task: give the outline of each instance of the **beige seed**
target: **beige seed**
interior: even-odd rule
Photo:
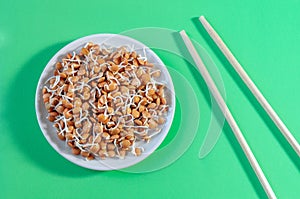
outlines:
[[[96,118],[90,117],[89,116],[90,121],[95,124],[96,123],[98,122],[94,119]]]
[[[64,141],[65,140],[65,136],[62,134],[64,133],[58,132],[57,135],[59,139]]]
[[[100,102],[102,104],[106,104],[107,102],[106,96],[104,95],[102,95],[99,100],[98,102]]]
[[[99,123],[97,123],[94,127],[94,131],[97,133],[102,133],[103,131],[103,125],[102,125]]]
[[[107,144],[106,142],[102,141],[100,143],[100,147],[102,150],[106,150]]]
[[[45,94],[47,93],[47,89],[45,87],[42,89],[42,93]]]
[[[143,123],[139,120],[137,119],[135,119],[134,122],[136,124],[139,126],[142,126]]]
[[[82,68],[78,70],[77,75],[82,76],[86,74],[86,72],[84,68]]]
[[[65,138],[68,140],[72,140],[74,137],[72,133],[68,132],[65,134]],[[70,142],[67,144],[71,147],[72,147],[72,143]]]
[[[79,117],[78,120],[75,121],[75,127],[77,128],[81,128],[82,126],[82,125],[79,121]]]
[[[126,109],[126,113],[129,114],[131,114],[132,110],[131,111],[130,107],[127,107]]]
[[[81,109],[80,107],[76,107],[72,110],[73,112],[73,114],[77,114],[80,113]]]
[[[111,107],[107,107],[107,112],[110,114],[114,112],[114,109]]]
[[[140,103],[142,106],[143,104],[143,106],[147,104],[148,102],[147,98],[143,98]]]
[[[87,143],[92,145],[93,143],[94,136],[90,135],[87,141]]]
[[[56,69],[60,70],[62,67],[62,66],[61,62],[57,62],[56,65]]]
[[[74,83],[78,82],[79,78],[78,76],[73,76],[72,78],[71,76],[71,81]]]
[[[161,101],[160,100],[159,96],[156,100],[156,105],[159,106]]]
[[[103,123],[103,122],[108,118],[103,115],[105,114],[99,114],[98,117],[98,121]]]
[[[160,77],[161,73],[159,70],[154,72],[153,71],[152,76],[158,78],[156,77]]]
[[[79,64],[75,63],[72,64],[72,65],[74,69],[77,69],[81,66]]]
[[[165,98],[161,98],[161,104],[165,105],[167,103]]]
[[[96,143],[100,143],[102,139],[102,137],[100,136],[96,136],[95,140],[93,141]]]
[[[131,51],[130,57],[135,58],[137,58],[137,54],[134,50],[132,53]]]
[[[52,95],[50,93],[46,93],[43,95],[43,99],[48,98]]]
[[[150,119],[148,123],[149,124],[149,128],[152,129],[156,128],[158,126],[156,122],[154,120]]]
[[[148,90],[148,95],[153,96],[151,95],[155,94],[155,89],[152,88]]]
[[[89,133],[84,133],[81,135],[82,139],[87,140],[90,135]]]
[[[113,122],[117,122],[118,120],[118,119],[115,115],[111,117],[111,119]]]
[[[73,108],[73,105],[66,100],[64,98],[62,101],[62,105],[66,108],[70,109]]]
[[[51,122],[54,122],[55,121],[55,117],[53,116],[48,116],[48,120]]]
[[[96,85],[100,88],[103,88],[106,84],[107,86],[107,82],[104,81],[97,84],[99,85]]]
[[[164,124],[166,120],[164,119],[166,118],[160,117],[159,116],[158,123],[159,124]]]
[[[46,101],[45,106],[46,110],[49,110],[51,108],[51,104],[47,102]]]
[[[135,59],[132,61],[133,65],[138,66],[139,66],[139,63],[137,59]]]
[[[141,105],[140,104],[139,111],[139,112],[143,112],[145,110],[145,106]]]
[[[127,87],[123,86],[120,87],[120,91],[123,95],[124,94],[129,92],[129,89]]]
[[[63,120],[58,121],[60,122],[61,128],[64,128],[65,124]]]
[[[125,139],[125,141],[124,139],[121,143],[122,148],[128,148],[131,144],[131,142],[130,141]]]
[[[67,74],[63,73],[61,73],[59,74],[61,78],[66,79],[67,78]]]
[[[116,97],[121,95],[121,93],[119,92],[114,92],[111,96],[115,98]]]
[[[136,72],[137,77],[140,78],[141,76],[144,72],[140,67]]]
[[[109,91],[112,91],[116,89],[117,88],[117,84],[116,84],[112,82],[111,85],[110,83],[108,87]]]
[[[101,123],[106,124],[109,122],[109,118],[108,118]]]
[[[82,54],[84,55],[88,55],[89,53],[89,52],[86,48],[82,48],[81,51]]]
[[[147,119],[144,115],[143,113],[143,119],[142,117],[141,121],[144,125],[145,123],[147,120]]]
[[[135,90],[136,88],[136,86],[132,85],[128,85],[127,88],[131,91]]]
[[[152,102],[153,100],[153,98],[149,96],[147,96],[145,97],[149,100],[148,101]]]
[[[143,117],[146,118],[150,118],[151,116],[151,114],[147,111],[146,110],[142,112]]]
[[[88,157],[89,156],[89,152],[85,151],[81,151],[81,153],[80,154],[84,157]]]
[[[74,128],[74,126],[68,126],[67,131],[68,132],[73,132]]]
[[[86,91],[83,93],[83,98],[84,100],[88,100],[90,97],[90,92]]]
[[[76,147],[75,146],[74,142],[70,141],[66,143],[68,144],[67,145],[72,148]]]
[[[146,60],[145,65],[149,67],[153,67],[155,65],[152,63],[148,63]]]
[[[116,135],[120,133],[120,129],[118,128],[116,128],[112,130],[109,132],[113,135]]]
[[[79,148],[75,147],[73,148],[72,149],[72,153],[75,155],[79,155],[81,151]]]
[[[74,126],[74,122],[72,121],[67,121],[67,125],[70,126]]]
[[[107,144],[107,149],[110,150],[114,150],[115,149],[115,145],[110,143],[111,144]]]
[[[136,156],[140,156],[142,152],[141,148],[135,148],[135,154]]]
[[[88,161],[93,160],[95,159],[94,155],[90,154],[89,155],[87,158],[87,160],[90,160]]]
[[[55,117],[59,114],[58,113],[54,111],[52,112],[50,112],[49,115]]]
[[[57,112],[61,114],[63,113],[64,109],[64,107],[62,106],[58,106],[56,109]]]
[[[162,97],[163,97],[164,93],[164,88],[162,86],[160,89],[159,87],[158,95]]]
[[[100,145],[98,144],[94,144],[90,149],[91,152],[94,153],[98,153],[98,152],[100,149]]]
[[[97,61],[100,65],[101,64],[105,63],[105,60],[101,58],[97,59]]]
[[[105,139],[109,139],[110,137],[111,136],[107,133],[105,131],[102,135],[103,138]]]
[[[150,109],[154,109],[156,107],[156,103],[152,103],[148,105],[147,108]]]
[[[110,68],[112,72],[117,72],[119,69],[118,65],[114,64],[112,64],[112,66]]]
[[[112,158],[113,156],[114,158],[116,154],[115,151],[111,150],[109,151],[108,152],[108,156]]]
[[[76,98],[74,101],[74,106],[76,107],[80,107],[82,104],[81,100],[79,99],[81,98]]]
[[[110,139],[115,140],[113,139],[118,139],[119,137],[119,135],[113,135],[113,137],[112,135]]]
[[[137,60],[139,63],[139,65],[144,65],[145,61],[143,59],[139,58]]]
[[[138,118],[140,116],[140,112],[135,109],[132,110],[132,115],[134,118]]]
[[[105,159],[106,155],[104,154],[106,154],[106,150],[100,150],[98,153],[98,154],[101,159]]]
[[[105,81],[105,77],[102,77],[98,79],[98,82],[101,83]]]
[[[137,104],[140,100],[140,97],[138,96],[134,96],[133,101],[133,102]]]
[[[53,85],[56,79],[55,78],[51,78],[53,79],[50,79],[49,83],[50,81],[50,85]]]
[[[96,66],[94,68],[94,72],[97,73],[99,73],[101,68],[102,67]]]
[[[145,142],[149,143],[151,138],[148,136],[144,136],[143,139]]]
[[[121,159],[125,159],[124,158],[126,155],[126,151],[125,150],[121,150],[120,152],[119,150],[119,155]]]
[[[142,85],[146,85],[150,80],[151,78],[149,74],[148,73],[144,73],[146,74],[141,75],[141,81]]]
[[[111,127],[115,126],[115,123],[108,120],[107,124],[106,122],[107,128],[111,128]]]
[[[90,106],[88,102],[84,102],[82,106],[82,110],[84,111],[88,110]]]
[[[155,101],[158,97],[158,95],[157,94],[153,94],[152,97]]]

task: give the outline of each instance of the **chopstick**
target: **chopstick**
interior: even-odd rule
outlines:
[[[217,33],[204,17],[205,16],[201,16],[199,19],[202,24],[210,36],[214,41],[225,56],[250,90],[264,109],[272,120],[276,125],[281,132],[282,134],[292,147],[299,157],[300,157],[300,146],[296,139],[295,138],[274,110],[254,83],[247,74],[243,68],[234,56],[220,37]]]
[[[204,64],[194,47],[191,41],[183,29],[180,34],[187,48],[199,70],[201,74],[212,94],[216,100],[224,115],[234,134],[244,152],[254,171],[269,198],[276,198],[275,194],[272,189],[270,185],[258,163],[243,135],[231,113],[220,93]]]

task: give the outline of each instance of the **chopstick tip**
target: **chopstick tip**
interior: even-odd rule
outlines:
[[[185,30],[181,30],[179,33],[181,34],[179,35],[183,35],[186,34]]]
[[[202,14],[199,18],[199,19],[201,22],[205,21],[205,18]]]

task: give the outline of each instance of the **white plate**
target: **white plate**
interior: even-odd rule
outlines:
[[[125,168],[136,164],[144,159],[154,152],[162,142],[166,136],[169,130],[173,120],[175,109],[175,94],[172,80],[167,69],[159,57],[149,48],[140,42],[126,36],[111,34],[96,34],[81,38],[70,43],[57,52],[47,64],[41,75],[37,86],[35,102],[36,113],[39,125],[45,137],[49,143],[57,152],[68,160],[80,166],[91,169],[98,170],[115,170]],[[83,157],[74,155],[72,154],[71,149],[64,141],[59,140],[56,133],[56,129],[52,125],[54,124],[47,120],[47,112],[43,102],[42,93],[42,89],[46,80],[53,75],[54,68],[57,61],[61,61],[61,58],[68,53],[73,51],[77,52],[88,42],[92,42],[98,44],[105,44],[116,47],[125,45],[134,46],[134,50],[139,54],[143,54],[143,48],[145,50],[148,60],[161,70],[161,75],[160,80],[166,84],[167,91],[166,92],[166,98],[170,107],[168,113],[167,120],[162,129],[161,133],[153,137],[149,143],[145,143],[143,146],[145,150],[141,155],[137,157],[131,154],[126,156],[125,159],[114,159],[108,158],[104,160],[97,159],[90,161],[86,161]]]

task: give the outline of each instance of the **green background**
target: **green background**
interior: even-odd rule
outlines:
[[[201,112],[201,119],[196,139],[184,155],[173,164],[159,171],[141,174],[131,174],[118,171],[102,172],[93,171],[79,167],[69,162],[54,151],[43,136],[37,124],[34,107],[35,88],[40,74],[48,61],[58,50],[69,42],[86,35],[97,33],[119,33],[133,28],[150,27],[162,27],[177,30],[185,29],[190,36],[201,44],[208,52],[218,67],[225,86],[228,104],[275,192],[279,198],[300,198],[300,166],[299,159],[261,108],[228,63],[205,33],[195,18],[204,14],[227,43],[251,77],[287,125],[296,138],[300,141],[299,103],[300,99],[300,63],[299,59],[300,43],[300,0],[274,1],[259,0],[245,1],[205,1],[201,0],[169,1],[76,1],[6,1],[0,0],[0,114],[0,155],[0,198],[105,198],[266,198],[260,185],[236,141],[230,129],[226,123],[219,140],[213,151],[203,159],[198,159],[198,153],[210,119],[210,103],[207,99],[207,90],[201,88],[197,83],[200,76],[195,75],[185,66],[185,62],[164,53],[158,53],[167,65],[176,67],[190,82],[197,96]]]

